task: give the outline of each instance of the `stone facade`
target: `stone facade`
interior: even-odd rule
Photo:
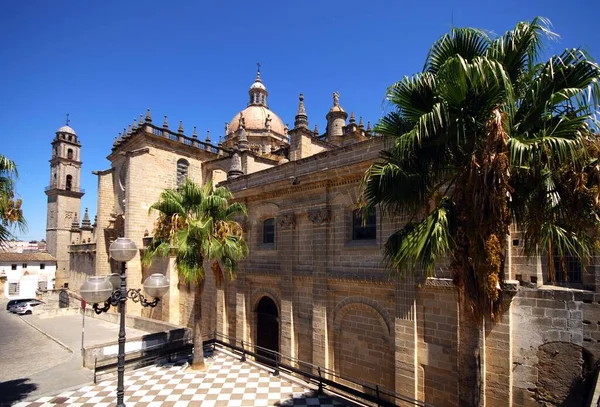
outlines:
[[[219,332],[251,345],[265,344],[306,370],[314,369],[301,361],[333,370],[338,375],[440,406],[457,406],[460,389],[459,310],[456,290],[443,264],[432,278],[392,275],[382,262],[382,249],[388,237],[402,226],[402,219],[383,217],[379,210],[364,224],[355,210],[360,206],[360,183],[366,169],[378,158],[384,142],[351,113],[349,121],[337,94],[326,117],[328,125],[324,134],[309,129],[303,95],[287,143],[287,127],[267,106],[267,92],[259,76],[250,89],[250,106],[234,116],[235,123],[226,125],[224,142],[199,141],[196,131],[186,137],[181,123],[177,132],[169,129],[166,116],[161,127],[153,123],[149,112],[116,140],[108,157],[111,168],[98,172],[98,212],[90,243],[82,235],[79,240],[54,245],[70,254],[70,286],[76,289],[87,275],[104,275],[116,270],[108,255],[108,246],[118,236],[129,236],[143,252],[144,238],[152,233],[156,214],[148,211],[164,188],[175,188],[184,176],[203,184],[210,179],[227,186],[248,208],[249,217],[242,223],[251,254],[240,265],[235,279],[217,288],[209,272],[202,291],[202,310],[193,307],[200,288],[180,282],[172,259],[156,260],[150,269],[142,269],[139,255],[128,263],[128,285],[138,288],[149,273],[164,272],[171,281],[171,289],[154,310],[129,306],[128,312],[191,327],[201,310],[204,334]],[[507,261],[504,286],[505,310],[499,321],[482,325],[481,366],[485,406],[577,405],[586,394],[589,373],[600,358],[600,299],[597,266],[590,267],[580,281],[550,286],[544,259],[526,260],[518,230],[514,229],[506,242]],[[74,210],[51,204],[48,211],[57,214]],[[52,238],[53,229],[49,228],[48,245]],[[266,318],[265,304],[272,305]]]

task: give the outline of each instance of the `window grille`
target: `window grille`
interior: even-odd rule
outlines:
[[[182,186],[188,176],[189,166],[189,165],[188,161],[181,159],[177,161],[177,185],[178,187]]]
[[[275,233],[275,222],[274,218],[270,218],[263,221],[263,243],[267,244],[271,244],[274,243]]]
[[[372,240],[376,239],[376,212],[375,208],[371,208],[366,219],[366,222],[364,222],[363,213],[363,209],[358,209],[353,211],[352,235],[352,240]]]
[[[583,272],[581,264],[576,256],[568,255],[561,257],[556,253],[553,257],[555,273],[555,283],[582,283]]]
[[[14,283],[9,283],[8,290],[9,297],[10,296],[14,296],[19,295],[19,283],[17,282],[12,282]]]

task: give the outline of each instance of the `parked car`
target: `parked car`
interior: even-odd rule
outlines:
[[[13,299],[8,301],[6,308],[7,311],[10,311],[10,308],[15,306],[17,304],[29,301],[32,301],[36,299],[32,298],[26,298],[24,299]]]
[[[27,315],[32,314],[33,310],[33,308],[45,303],[41,301],[37,300],[34,300],[26,302],[20,303],[16,307],[14,312],[20,315]]]

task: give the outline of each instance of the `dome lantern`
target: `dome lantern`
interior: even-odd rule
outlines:
[[[256,79],[249,89],[250,100],[248,106],[262,106],[267,107],[267,97],[268,93],[266,88],[262,82],[261,78],[260,69],[260,63],[257,64],[258,67]]]

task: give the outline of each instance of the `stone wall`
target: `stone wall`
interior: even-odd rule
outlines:
[[[586,381],[593,366],[600,358],[598,323],[600,319],[600,307],[598,294],[590,292],[545,286],[540,289],[529,289],[521,288],[513,300],[510,315],[513,320],[512,326],[513,382],[514,406],[545,405],[583,405],[589,385]]]

